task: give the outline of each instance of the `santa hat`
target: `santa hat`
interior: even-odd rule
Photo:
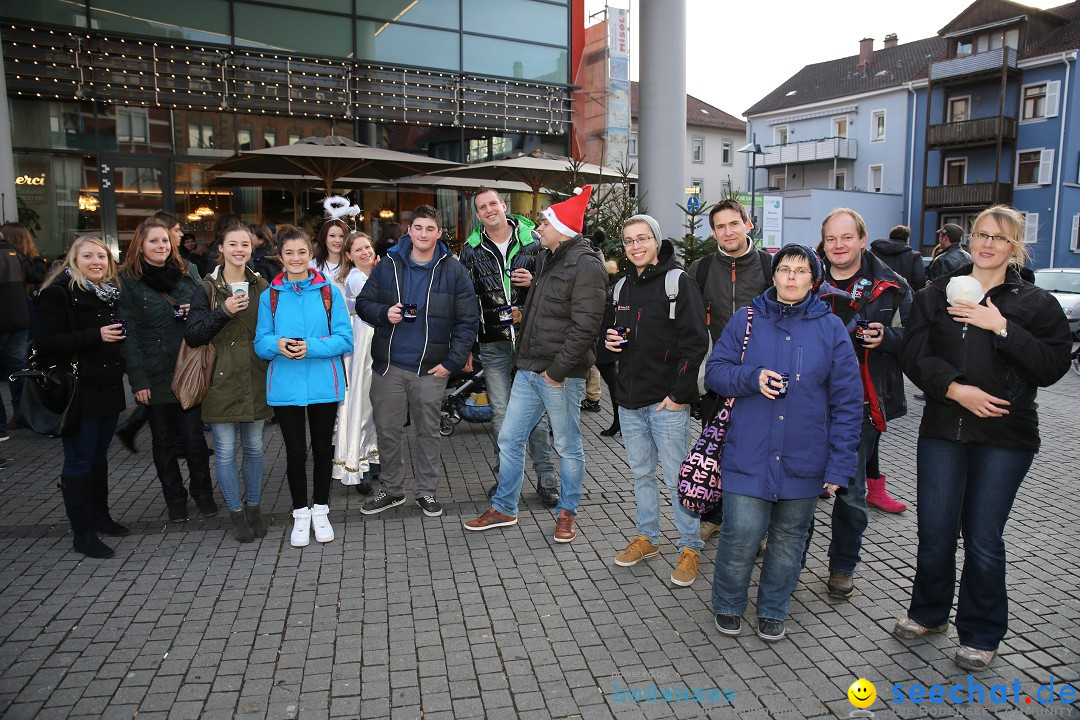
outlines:
[[[591,185],[586,185],[581,188],[575,188],[573,196],[562,202],[553,204],[541,212],[542,216],[557,230],[563,235],[570,237],[576,236],[582,232],[584,217],[592,190]]]

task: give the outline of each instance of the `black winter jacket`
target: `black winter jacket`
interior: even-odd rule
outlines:
[[[912,303],[913,295],[905,280],[887,266],[874,253],[863,251],[860,277],[871,281],[868,287],[856,288],[849,281],[837,282],[839,288],[852,295],[851,308],[858,308],[864,293],[869,293],[869,300],[864,303],[854,319],[881,323],[885,328],[883,341],[874,350],[865,347],[854,338],[854,327],[849,331],[860,365],[860,372],[864,387],[864,400],[871,405],[871,416],[879,431],[885,431],[885,420],[901,417],[907,413],[905,389],[899,359],[906,323]],[[827,258],[822,258],[827,270],[829,266]]]
[[[501,252],[489,238],[482,225],[477,226],[462,246],[459,259],[469,272],[480,306],[480,321],[478,340],[483,343],[512,340],[511,326],[500,324],[498,320],[498,307],[504,305],[519,306],[524,305],[529,289],[515,286],[509,282],[509,274],[511,270],[522,268],[528,270],[535,276],[537,255],[544,249],[539,240],[539,235],[532,230],[533,224],[526,219],[515,216],[507,216],[512,229],[512,238],[507,250],[508,267],[504,265]]]
[[[29,325],[29,313],[25,289],[27,279],[21,253],[11,244],[0,240],[0,307],[5,308],[0,314],[0,333],[8,333],[26,329]]]
[[[115,309],[92,292],[81,287],[69,288],[66,279],[59,279],[40,293],[38,301],[36,336],[34,342],[36,350],[52,362],[64,362],[73,354],[77,357],[79,377],[79,395],[82,417],[89,419],[103,418],[117,415],[125,409],[125,395],[123,379],[125,366],[121,347],[131,339],[110,343],[103,342],[100,333],[101,327],[111,324],[110,319],[116,315]]]
[[[937,255],[927,270],[926,275],[928,281],[933,281],[950,273],[965,265],[969,265],[973,262],[970,254],[959,245],[954,243]]]
[[[589,240],[579,235],[561,243],[554,252],[546,251],[539,255],[539,270],[535,277],[524,309],[516,363],[518,368],[538,373],[546,372],[551,379],[561,383],[568,377],[585,378],[595,361],[595,348],[605,309],[608,278],[600,253],[593,249]]]
[[[679,267],[674,257],[674,249],[669,240],[662,240],[657,264],[647,267],[641,274],[631,265],[621,288],[618,306],[608,303],[603,326],[605,330],[616,325],[624,325],[630,328],[630,342],[616,354],[618,361],[618,381],[615,392],[616,404],[631,410],[659,403],[667,396],[680,405],[699,399],[697,380],[698,370],[709,348],[704,306],[697,286],[685,272],[680,274],[674,319],[670,318],[671,304],[666,291],[666,276],[668,271]]]
[[[1005,282],[989,291],[988,296],[1007,321],[1007,338],[954,320],[947,312],[946,287],[951,276],[971,274],[971,264],[917,292],[908,323],[900,359],[904,372],[926,395],[927,401],[920,428],[921,437],[1023,450],[1038,450],[1040,444],[1036,398],[1037,388],[1055,384],[1070,367],[1071,339],[1067,321],[1058,302],[1048,292],[1023,281],[1013,268],[1007,271]],[[980,418],[945,396],[951,382],[977,386],[989,394],[1009,401],[1008,414],[997,418]]]
[[[729,320],[737,309],[750,305],[752,300],[762,292],[773,285],[771,266],[772,257],[767,251],[749,249],[752,241],[747,237],[747,247],[749,251],[738,257],[733,257],[718,251],[693,262],[687,272],[700,288],[707,315],[709,331],[715,343]]]
[[[926,269],[924,265],[922,256],[915,252],[911,246],[905,243],[890,239],[879,239],[871,243],[871,251],[891,269],[905,279],[909,286],[915,291],[923,288],[926,283]]]

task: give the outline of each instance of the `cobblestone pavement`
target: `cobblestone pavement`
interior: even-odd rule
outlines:
[[[1023,486],[1008,527],[1011,628],[991,669],[974,679],[987,690],[983,704],[896,704],[892,685],[962,683],[966,700],[970,679],[952,663],[956,632],[904,645],[888,633],[907,605],[916,547],[914,509],[898,517],[873,511],[852,600],[833,602],[825,596],[829,501],[821,501],[811,557],[793,599],[786,640],[769,646],[747,630],[735,639],[714,630],[710,599],[715,539],[702,554],[701,577],[689,588],[676,588],[667,580],[677,556],[670,514],[665,518],[662,556],[632,568],[615,567],[613,557],[633,534],[633,496],[621,441],[597,436],[612,418],[607,397],[601,414],[582,413],[589,466],[576,541],[562,546],[551,541],[554,517],[528,490],[517,527],[467,534],[460,523],[486,508],[485,488],[493,481],[488,425],[463,422],[443,444],[445,517],[427,519],[412,502],[377,516],[360,515],[361,497],[335,482],[330,505],[337,540],[296,550],[288,545],[290,501],[284,480],[284,452],[278,427],[268,425],[265,507],[273,513],[269,536],[244,545],[232,539],[227,518],[193,519],[184,526],[169,523],[150,459],[148,430],[139,435],[137,455],[114,443],[111,453],[113,515],[134,530],[126,539],[109,539],[118,556],[103,562],[74,554],[56,483],[61,463],[60,443],[19,430],[0,446],[0,456],[14,458],[0,476],[0,713],[3,717],[274,718],[803,718],[849,716],[846,688],[859,676],[877,684],[877,717],[1080,717],[1075,705],[1025,703],[1041,683],[1080,687],[1080,590],[1077,579],[1080,520],[1077,437],[1080,378],[1072,374],[1040,395],[1044,446]],[[892,494],[913,503],[915,435],[923,404],[909,396],[912,413],[891,425],[880,446]],[[654,687],[701,699],[628,701],[626,690],[649,697]],[[993,684],[1009,684],[1008,703],[991,702]]]

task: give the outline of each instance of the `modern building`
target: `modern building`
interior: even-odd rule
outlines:
[[[237,151],[293,143],[305,136],[336,134],[374,145],[462,162],[494,159],[512,152],[539,149],[568,155],[571,120],[571,82],[583,31],[583,0],[326,0],[317,7],[285,0],[191,0],[181,3],[116,0],[0,0],[0,37],[11,125],[0,130],[10,134],[14,159],[19,220],[33,228],[45,254],[54,258],[79,234],[102,235],[123,246],[140,220],[161,207],[184,217],[185,228],[207,239],[217,216],[233,212],[246,221],[285,221],[292,217],[292,199],[277,189],[215,187],[207,167]],[[400,220],[400,212],[425,202],[438,206],[451,233],[462,233],[472,216],[461,193],[448,189],[365,187],[352,195],[365,212],[364,228],[377,237],[385,224]],[[312,218],[320,214],[321,189],[303,198]]]

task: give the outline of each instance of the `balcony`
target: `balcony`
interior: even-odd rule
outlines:
[[[925,188],[925,205],[926,209],[943,208],[981,208],[995,204],[1012,204],[1012,184],[995,182],[959,185],[934,186]]]
[[[764,162],[759,162],[758,167],[765,167],[788,164],[806,163],[820,161],[830,161],[836,159],[848,159],[853,160],[857,158],[857,141],[844,138],[835,137],[790,143],[785,145],[774,145],[765,147]]]
[[[991,144],[996,143],[999,136],[1008,142],[1015,142],[1017,131],[1017,123],[1016,118],[995,116],[958,122],[933,125],[928,129],[927,142],[929,148],[934,149],[959,148]]]
[[[1000,71],[1004,64],[1011,70],[1017,70],[1017,51],[1009,46],[976,54],[953,58],[931,64],[930,71],[931,82],[954,81],[960,80],[964,81]]]

